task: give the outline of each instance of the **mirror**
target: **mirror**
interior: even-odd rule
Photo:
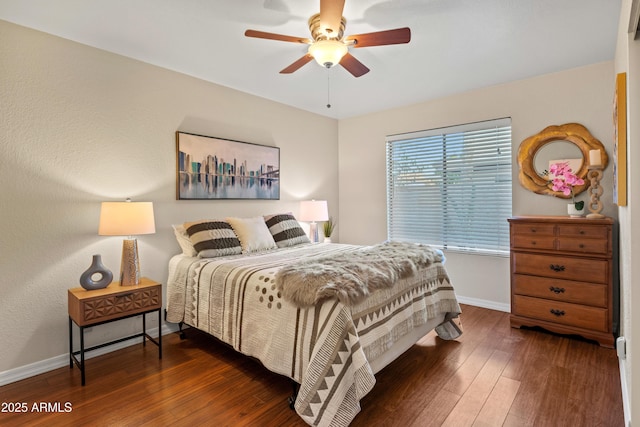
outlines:
[[[581,165],[573,172],[579,177],[585,180],[585,184],[574,187],[574,194],[578,195],[588,188],[589,182],[586,178],[588,172],[589,150],[601,150],[602,168],[605,169],[608,163],[608,156],[602,143],[594,137],[590,133],[584,126],[576,123],[571,123],[558,126],[549,126],[539,133],[524,140],[521,144],[518,152],[519,178],[520,182],[525,188],[538,194],[545,194],[563,198],[571,198],[560,192],[553,191],[548,179],[543,172],[548,169],[550,160],[577,159],[582,159]]]
[[[582,159],[576,166],[571,169],[578,170],[584,162],[583,155],[580,149],[574,144],[570,142],[561,140],[557,140],[555,141],[551,141],[547,144],[542,146],[535,154],[534,161],[534,167],[537,173],[540,175],[549,170],[550,163],[554,161],[559,161],[571,159]]]

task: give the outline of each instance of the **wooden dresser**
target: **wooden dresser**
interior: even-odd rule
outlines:
[[[614,295],[613,232],[614,222],[611,218],[595,219],[543,216],[523,216],[510,218],[511,304],[511,327],[538,326],[556,333],[579,335],[598,342],[601,346],[614,347]]]

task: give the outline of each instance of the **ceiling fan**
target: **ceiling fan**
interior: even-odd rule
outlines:
[[[408,27],[376,32],[344,36],[346,19],[342,16],[345,0],[320,0],[320,13],[314,15],[308,20],[312,39],[284,35],[254,30],[247,30],[244,36],[251,37],[297,43],[309,44],[308,53],[279,72],[283,74],[293,73],[309,62],[314,59],[322,66],[329,68],[339,64],[354,76],[359,77],[370,71],[365,65],[349,53],[349,47],[357,48],[407,43],[411,40],[411,32]]]

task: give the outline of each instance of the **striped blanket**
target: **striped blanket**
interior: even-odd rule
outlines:
[[[253,254],[213,258],[194,258],[179,254],[170,261],[167,291],[167,321],[176,323],[183,322],[211,334],[243,354],[257,358],[267,369],[290,378],[301,385],[295,403],[295,410],[307,424],[322,426],[344,426],[349,424],[360,410],[360,400],[374,387],[375,379],[370,363],[390,348],[394,342],[444,312],[446,321],[435,331],[442,330],[442,338],[456,338],[446,323],[461,312],[443,263],[437,262],[419,270],[414,276],[401,279],[391,288],[374,292],[364,301],[353,306],[347,306],[336,300],[326,300],[315,306],[300,308],[283,299],[275,284],[275,275],[284,266],[303,260],[334,255],[348,257],[350,252],[360,250],[361,246],[322,243],[297,246]]]

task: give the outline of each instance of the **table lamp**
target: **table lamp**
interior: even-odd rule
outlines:
[[[302,201],[300,205],[300,211],[299,220],[306,222],[310,222],[310,238],[313,243],[318,243],[318,234],[317,221],[327,221],[329,217],[328,215],[327,200],[312,200],[310,201]]]
[[[152,202],[132,202],[128,198],[126,202],[102,202],[98,235],[115,236],[128,236],[123,242],[123,247],[120,276],[120,286],[131,286],[139,284],[140,276],[140,271],[137,242],[133,235],[150,234],[155,233],[154,215]]]

